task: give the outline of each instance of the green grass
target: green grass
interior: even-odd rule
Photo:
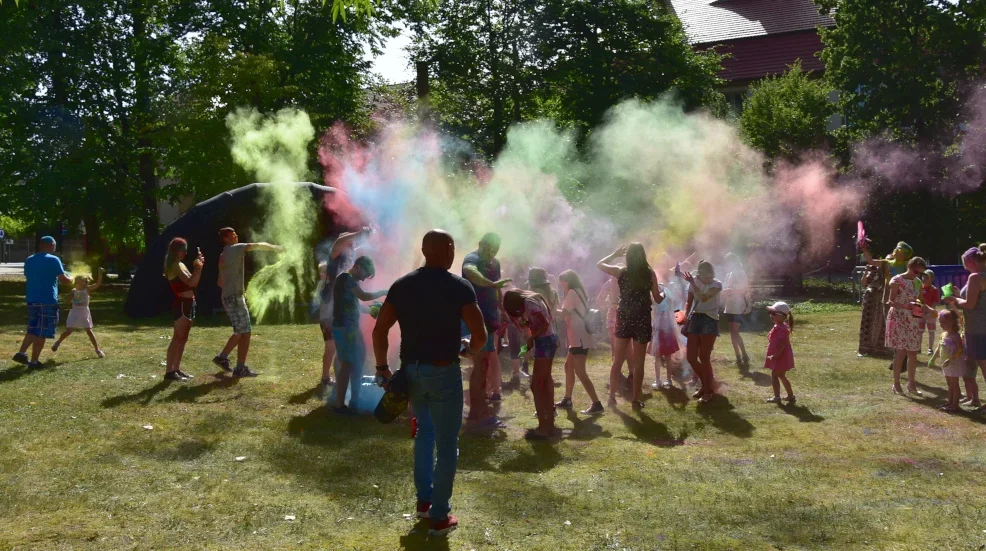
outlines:
[[[341,419],[328,414],[311,392],[319,373],[321,342],[316,326],[257,326],[250,361],[263,376],[252,380],[217,379],[209,361],[230,333],[220,319],[204,320],[193,329],[183,369],[198,376],[189,384],[166,385],[161,380],[170,320],[134,321],[122,316],[122,288],[94,292],[93,315],[107,359],[96,361],[84,335],[74,335],[54,358],[55,368],[30,373],[6,360],[23,338],[22,283],[0,282],[0,448],[0,549],[544,549],[548,550],[695,549],[980,549],[986,542],[986,431],[983,417],[939,414],[944,382],[939,372],[918,367],[925,400],[891,396],[886,361],[855,358],[858,313],[851,308],[801,305],[794,338],[798,366],[790,376],[800,400],[797,408],[767,405],[769,377],[759,370],[742,372],[728,361],[732,354],[727,337],[718,343],[715,361],[728,400],[700,408],[681,394],[651,394],[642,413],[623,407],[595,419],[558,416],[567,437],[553,445],[523,441],[522,433],[534,425],[532,398],[526,389],[507,394],[501,411],[511,427],[495,437],[462,436],[453,507],[463,526],[446,541],[425,541],[421,527],[401,516],[413,508],[411,442],[407,424],[381,425],[371,418]],[[765,333],[744,334],[755,363],[763,359]],[[592,356],[591,372],[600,389],[606,379],[605,351]],[[577,387],[576,406],[587,406],[585,394]]]

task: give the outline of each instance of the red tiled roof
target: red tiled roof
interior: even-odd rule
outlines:
[[[799,58],[804,71],[824,71],[824,63],[815,55],[824,48],[816,30],[772,36],[764,36],[733,41],[713,46],[720,53],[732,55],[722,62],[723,70],[719,73],[720,77],[728,81],[741,81],[757,79],[770,75],[782,73]]]
[[[832,18],[821,14],[812,0],[666,0],[681,21],[691,43],[698,45],[758,36],[807,30],[821,26],[825,27],[834,26]]]

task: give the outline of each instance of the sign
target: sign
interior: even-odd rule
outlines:
[[[68,231],[66,226],[65,228],[64,225],[61,230],[61,235],[64,236],[62,237],[67,236]]]
[[[0,229],[0,240],[4,239],[5,237],[5,233],[4,229]]]

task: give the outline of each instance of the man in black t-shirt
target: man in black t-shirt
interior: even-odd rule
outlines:
[[[457,466],[458,450],[458,434],[462,426],[463,396],[462,376],[459,364],[461,323],[465,323],[472,336],[467,355],[479,354],[487,342],[487,332],[474,289],[467,280],[448,272],[455,255],[454,241],[446,231],[432,230],[425,235],[422,243],[425,265],[401,278],[393,284],[381,309],[372,336],[378,376],[388,379],[392,376],[387,362],[390,329],[398,322],[401,332],[400,358],[410,384],[410,402],[419,424],[414,446],[414,478],[417,494],[417,517],[430,519],[429,535],[444,535],[457,528],[458,520],[449,514],[453,483]]]

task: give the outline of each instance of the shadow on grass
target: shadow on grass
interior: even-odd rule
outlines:
[[[294,405],[303,405],[317,396],[321,384],[315,385],[315,387],[291,396],[288,400],[288,403]]]
[[[655,421],[643,412],[639,412],[639,419],[624,412],[617,408],[610,409],[620,418],[626,428],[640,441],[664,448],[672,448],[684,444],[688,434],[684,431],[679,435],[672,434],[666,425]]]
[[[450,549],[448,537],[444,536],[440,537],[428,537],[429,524],[427,520],[419,520],[412,528],[407,535],[400,537],[400,549],[408,551],[446,551]]]
[[[497,448],[507,440],[506,434],[502,431],[496,431],[489,434],[464,434],[460,436],[458,467],[461,470],[494,472],[501,470],[493,464],[488,459],[496,453]]]
[[[600,437],[610,437],[611,433],[602,429],[597,423],[597,416],[590,416],[580,417],[578,413],[573,409],[567,410],[567,419],[573,424],[573,428],[568,438],[574,440],[591,440]]]
[[[718,429],[724,432],[743,438],[748,438],[752,436],[755,427],[735,411],[734,407],[725,396],[718,396],[710,402],[698,404],[696,411]]]
[[[660,390],[660,394],[664,396],[667,402],[672,408],[680,410],[684,409],[687,405],[689,401],[687,391],[678,387],[672,387],[674,388]]]
[[[752,371],[749,365],[741,365],[739,368],[739,375],[743,378],[752,380],[756,386],[763,387],[767,387],[771,386],[771,377],[769,373],[762,371]]]
[[[112,408],[129,403],[139,403],[145,406],[149,404],[157,394],[163,391],[171,385],[172,381],[163,380],[153,386],[133,394],[124,394],[104,399],[101,404],[103,408]]]
[[[39,370],[29,369],[24,366],[9,368],[1,372],[0,373],[0,383],[9,382],[16,380],[28,375],[32,375]]]
[[[784,404],[779,406],[784,412],[797,418],[801,422],[820,422],[825,420],[825,418],[819,415],[814,414],[805,405],[791,404]]]
[[[231,388],[237,385],[240,379],[237,377],[228,377],[217,373],[215,380],[205,383],[192,386],[182,386],[167,396],[161,401],[168,402],[193,403],[206,396],[215,390]],[[238,398],[238,396],[229,398],[232,399]]]
[[[504,472],[525,473],[541,473],[552,469],[560,463],[562,459],[562,455],[555,448],[553,443],[549,441],[530,441],[531,448],[530,453],[523,452],[511,459],[501,463],[499,470]]]

